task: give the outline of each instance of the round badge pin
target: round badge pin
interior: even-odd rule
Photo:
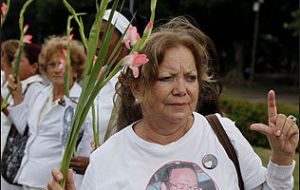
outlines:
[[[217,165],[217,158],[212,154],[208,154],[204,156],[202,160],[202,165],[207,169],[212,169],[216,167]]]

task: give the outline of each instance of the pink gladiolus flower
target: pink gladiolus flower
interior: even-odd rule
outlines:
[[[67,57],[67,50],[68,49],[64,48],[62,50],[63,55],[66,57]]]
[[[107,67],[107,65],[106,65],[101,68],[99,73],[97,77],[97,79],[98,81]],[[93,61],[93,65],[95,65],[97,60],[97,56],[95,54]]]
[[[65,72],[65,68],[67,63],[65,59],[63,58],[61,58],[60,61],[58,68],[58,69],[63,71],[64,72]]]
[[[1,7],[1,11],[2,15],[5,15],[7,10],[7,5],[3,2]],[[2,20],[2,19],[1,18],[1,20]]]
[[[66,65],[67,64],[66,60],[67,54],[67,50],[68,49],[64,48],[63,47],[62,52],[64,56],[65,57],[60,59],[60,63],[58,67],[60,71],[61,69],[64,73]]]
[[[144,33],[148,32],[149,30],[153,28],[153,24],[150,20],[144,30]]]
[[[106,65],[101,68],[99,73],[97,77],[97,79],[98,81],[106,69],[107,67],[107,65]]]
[[[25,35],[23,39],[23,42],[29,44],[33,43],[31,42],[32,38],[32,35]]]
[[[29,27],[29,26],[30,25],[26,24],[23,29],[23,32],[26,33]]]
[[[97,56],[95,54],[93,61],[93,65],[95,65],[97,58]]]
[[[145,54],[138,54],[137,52],[133,52],[135,53],[131,55],[126,55],[128,56],[124,57],[124,61],[125,65],[129,66],[129,67],[132,71],[135,78],[137,78],[139,75],[139,67],[144,64],[148,62],[149,60]]]
[[[68,43],[70,43],[70,45],[73,41],[73,34],[70,34],[69,36]]]
[[[140,36],[137,31],[137,28],[132,26],[129,26],[129,27],[124,37],[122,42],[126,44],[124,45],[129,49],[137,43],[137,41],[141,39]]]

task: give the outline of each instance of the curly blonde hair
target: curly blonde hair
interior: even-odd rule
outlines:
[[[50,36],[49,38],[45,40],[44,44],[42,45],[41,54],[40,52],[39,59],[40,69],[42,72],[46,72],[48,62],[50,61],[52,55],[58,51],[62,52],[62,50],[67,48],[67,46],[68,40],[66,36]],[[76,40],[72,40],[72,42],[70,45],[71,52],[70,56],[71,60],[71,65],[74,69],[77,74],[76,82],[81,80],[84,68],[85,58],[86,60],[85,50],[83,45],[80,41]]]

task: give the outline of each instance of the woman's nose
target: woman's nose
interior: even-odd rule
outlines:
[[[64,72],[65,70],[66,64],[63,62],[59,62],[61,63],[56,64],[54,68],[52,69],[56,72],[59,73],[60,72]]]
[[[185,84],[184,80],[174,80],[176,81],[174,85],[172,93],[173,93],[173,95],[181,96],[185,96],[187,93],[186,85]]]

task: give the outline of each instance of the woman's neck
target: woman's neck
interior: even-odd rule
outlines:
[[[53,88],[53,101],[57,101],[55,100],[60,99],[64,94],[65,96],[65,85],[54,85]],[[69,89],[71,89],[74,84],[75,83],[70,81],[70,85]]]
[[[193,115],[191,115],[185,120],[178,124],[164,122],[160,121],[158,122],[148,121],[144,119],[140,122],[138,123],[134,126],[134,130],[138,136],[147,141],[156,143],[164,145],[167,144],[171,143],[179,139],[186,134],[187,131],[192,127],[194,119]],[[171,127],[166,127],[169,126]]]
[[[55,101],[59,99],[64,95],[65,95],[65,86],[54,86],[53,89],[53,101]]]

